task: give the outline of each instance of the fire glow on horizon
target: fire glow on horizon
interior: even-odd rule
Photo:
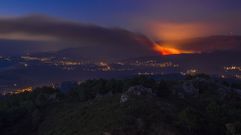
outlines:
[[[210,24],[200,23],[186,23],[168,22],[153,22],[148,25],[151,29],[154,39],[163,41],[160,43],[156,42],[155,44],[154,42],[152,49],[162,55],[171,55],[187,53],[196,53],[196,51],[192,50],[185,50],[182,45],[180,41],[191,38],[193,38],[208,35],[210,31],[210,33],[214,32],[216,28],[211,26]]]
[[[161,54],[162,55],[169,55],[180,54],[183,53],[179,50],[174,48],[165,47],[158,45],[160,44],[155,44],[153,48],[153,50]]]
[[[156,43],[154,44],[152,49],[156,52],[157,52],[162,55],[171,55],[184,54],[193,53],[195,52],[189,51],[187,51],[171,47],[169,47],[174,45],[166,44],[162,44]]]

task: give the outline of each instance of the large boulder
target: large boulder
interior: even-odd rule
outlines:
[[[130,97],[135,96],[146,96],[150,95],[148,96],[153,96],[153,93],[151,88],[147,88],[141,85],[137,85],[139,86],[134,86],[129,88],[126,92],[121,95],[120,102],[123,103],[127,102]]]
[[[184,94],[186,95],[193,96],[197,96],[199,93],[199,89],[195,88],[195,85],[194,87],[193,82],[189,81],[185,82],[184,82],[182,87],[183,89]]]
[[[241,90],[239,89],[232,89],[233,91],[241,97]]]

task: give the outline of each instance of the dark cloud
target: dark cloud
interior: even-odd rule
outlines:
[[[52,18],[45,16],[34,15],[33,16],[14,18],[0,18],[0,40],[4,40],[4,42],[0,42],[0,47],[5,49],[0,49],[0,55],[5,54],[11,54],[14,52],[18,52],[14,54],[29,53],[39,51],[53,51],[64,50],[59,52],[69,55],[73,55],[81,57],[105,59],[139,57],[157,55],[153,50],[153,45],[152,41],[142,34],[131,32],[127,30],[118,28],[107,28],[95,25],[88,24],[84,24]],[[237,36],[213,36],[211,37],[190,39],[186,40],[179,40],[172,43],[163,44],[164,47],[169,47],[179,49],[185,52],[209,52],[223,50],[241,50],[241,37]],[[166,31],[161,27],[166,35],[171,37],[174,36],[178,36],[177,30],[189,28],[189,25],[180,26],[178,25],[171,25],[171,28]],[[161,35],[159,38],[165,40],[165,36]],[[189,34],[193,34],[192,31],[188,31]],[[167,26],[163,25],[163,27],[167,28]],[[14,43],[9,41],[14,40]],[[196,30],[195,32],[201,32]]]
[[[71,47],[79,47],[79,49],[87,47],[91,49],[86,49],[90,52],[84,52],[89,53],[97,57],[133,57],[151,55],[153,54],[152,47],[152,42],[148,38],[141,34],[131,32],[123,29],[115,28],[106,28],[94,25],[82,24],[74,22],[70,22],[47,17],[45,16],[29,16],[27,17],[0,19],[0,38],[18,39],[27,40],[43,40],[57,43],[62,44],[66,44],[66,48]]]
[[[197,52],[206,52],[223,51],[241,51],[241,36],[209,36],[211,37],[196,38],[184,40],[178,41],[177,42],[176,48],[184,50],[187,50]]]

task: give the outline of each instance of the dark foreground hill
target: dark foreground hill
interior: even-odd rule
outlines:
[[[168,81],[156,81],[146,77],[141,77],[123,80],[90,80],[83,83],[66,93],[62,93],[56,89],[50,88],[39,88],[30,93],[24,93],[16,95],[8,95],[0,97],[0,134],[3,135],[205,135],[237,135],[241,133],[241,97],[240,93],[241,83],[229,83],[219,79],[214,79],[204,75],[188,77],[184,80]]]

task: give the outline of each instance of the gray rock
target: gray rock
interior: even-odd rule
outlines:
[[[103,132],[102,135],[113,135],[109,132]]]
[[[192,81],[186,81],[188,82],[184,82],[182,87],[183,89],[184,94],[186,95],[193,96],[197,96],[199,94],[199,90],[196,88],[194,86]]]
[[[144,96],[148,95],[152,96],[153,94],[152,89],[144,87],[145,86],[137,85],[139,86],[134,86],[129,88],[126,92],[122,94],[120,99],[120,103],[124,103],[128,101],[128,99],[132,96]]]
[[[241,97],[241,90],[239,89],[231,89],[237,94],[238,94],[239,97]]]
[[[128,96],[124,94],[122,94],[120,99],[120,103],[124,103],[128,101]]]

